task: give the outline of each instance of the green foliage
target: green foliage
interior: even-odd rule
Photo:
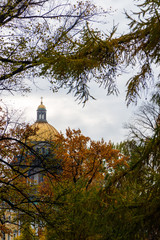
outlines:
[[[25,217],[24,215],[23,221],[21,225],[21,235],[16,239],[19,240],[38,240],[38,238],[34,233],[35,230],[31,228],[31,221],[30,223],[29,219],[27,215]]]
[[[115,38],[116,27],[114,26],[110,34],[104,36],[98,31],[89,28],[89,20],[97,15],[107,13],[88,2],[77,2],[76,5],[66,4],[63,9],[61,4],[52,5],[50,0],[39,1],[41,0],[32,1],[24,0],[11,2],[3,0],[0,9],[0,24],[2,32],[0,36],[0,44],[2,47],[0,58],[0,67],[1,73],[0,77],[1,89],[8,91],[28,91],[30,86],[29,82],[25,82],[24,77],[37,77],[42,76],[48,78],[54,92],[63,87],[74,93],[75,97],[80,101],[86,102],[90,97],[95,98],[90,94],[89,87],[89,82],[95,80],[99,85],[105,87],[108,94],[118,94],[118,90],[115,79],[120,74],[124,67],[131,65],[133,67],[138,66],[139,68],[135,75],[128,80],[127,85],[127,92],[126,99],[128,104],[137,100],[143,90],[149,87],[149,83],[154,78],[152,64],[159,65],[160,25],[159,26],[160,10],[159,0],[144,0],[142,4],[139,4],[139,12],[131,14],[126,13],[130,27],[130,32]]]
[[[0,71],[1,69],[0,80],[1,90],[12,91],[28,91],[30,88],[30,83],[25,81],[25,77],[47,76],[54,91],[66,85],[71,92],[73,89],[78,97],[80,93],[81,98],[83,98],[83,94],[89,97],[88,87],[83,89],[84,81],[80,81],[82,75],[86,75],[83,65],[88,64],[85,58],[78,60],[80,61],[71,60],[73,54],[80,45],[84,52],[87,47],[86,42],[80,41],[86,36],[86,32],[90,32],[88,27],[83,31],[84,26],[95,16],[106,13],[101,9],[99,9],[94,5],[88,2],[79,1],[72,5],[70,1],[54,2],[51,0],[22,0],[18,1],[2,0],[0,8],[0,25],[2,30],[0,36],[0,44],[2,47],[0,57]],[[74,79],[75,75],[75,70],[79,68],[78,79]],[[64,68],[66,70],[67,74],[62,74]],[[57,79],[53,82],[53,77]],[[58,79],[56,77],[62,75]]]
[[[125,13],[129,21],[130,28],[130,32],[119,37],[115,38],[114,35],[116,28],[114,27],[110,35],[106,35],[106,39],[98,32],[91,30],[86,26],[81,34],[82,37],[76,42],[71,41],[71,38],[67,39],[69,49],[72,49],[70,54],[67,50],[63,56],[59,54],[51,61],[55,64],[46,61],[43,68],[42,74],[48,73],[48,75],[52,74],[56,79],[55,84],[58,88],[65,87],[69,89],[69,92],[74,91],[77,98],[81,100],[87,101],[90,95],[87,82],[94,78],[96,79],[100,86],[104,86],[107,90],[107,94],[118,93],[118,91],[115,80],[116,76],[121,72],[121,66],[131,66],[134,68],[138,65],[138,71],[127,81],[127,89],[126,100],[128,104],[137,100],[143,90],[148,88],[154,77],[154,72],[152,68],[153,64],[159,65],[160,26],[159,21],[160,15],[159,8],[160,10],[159,1],[151,0],[142,3],[139,7],[139,12],[132,14]]]
[[[123,170],[111,175],[107,175],[105,189],[106,190],[102,191],[107,207],[104,216],[104,220],[107,224],[103,233],[104,234],[102,239],[134,239],[154,239],[158,240],[160,236],[159,226],[160,222],[160,176],[160,166],[159,162],[160,156],[160,149],[159,118],[158,112],[155,111],[156,108],[159,109],[159,104],[157,107],[158,102],[154,101],[141,107],[139,112],[137,112],[135,120],[132,124],[129,125],[130,131],[130,140],[120,143],[117,147],[124,154],[129,156],[129,160],[128,162],[129,166],[128,170]],[[149,128],[150,130],[146,132]]]
[[[58,198],[57,204],[52,207],[52,211],[50,208],[50,214],[48,215],[51,222],[51,224],[47,226],[47,233],[46,240],[57,239],[75,240],[78,239],[100,239],[101,232],[100,223],[101,216],[101,212],[104,206],[100,198],[98,189],[91,189],[87,191],[83,189],[85,185],[82,180],[81,183],[79,182],[75,185],[74,183],[68,182],[54,186],[55,195],[54,198],[56,199]]]
[[[129,240],[147,240],[149,239],[160,240],[160,231],[159,229],[160,219],[160,149],[159,106],[159,102],[152,98],[149,104],[143,105],[137,113],[133,123],[129,124],[130,136],[129,140],[121,143],[115,147],[125,155],[129,157],[128,164],[128,168],[118,168],[114,171],[106,175],[105,183],[97,188],[96,184],[88,191],[83,191],[83,179],[77,185],[73,185],[68,182],[55,188],[56,190],[55,199],[59,199],[59,203],[56,214],[52,214],[52,220],[53,228],[51,225],[47,227],[47,233],[48,239],[84,239]],[[63,235],[55,228],[55,223],[62,224]],[[58,222],[59,216],[63,217],[64,222]],[[153,94],[157,96],[159,89]],[[81,238],[81,233],[83,233]]]
[[[160,29],[159,25],[160,9],[160,5],[159,1],[155,0],[147,0],[138,5],[140,10],[136,14],[134,12],[135,18],[131,17],[127,12],[126,15],[130,22],[130,26],[131,32],[128,36],[130,36],[127,46],[126,50],[128,51],[128,64],[138,62],[140,65],[140,69],[138,73],[129,80],[127,84],[128,88],[127,95],[126,97],[129,103],[135,100],[140,93],[142,89],[146,89],[149,85],[149,80],[154,78],[153,77],[152,63],[159,65],[160,56],[159,52],[160,38]],[[122,38],[123,40],[123,35]]]

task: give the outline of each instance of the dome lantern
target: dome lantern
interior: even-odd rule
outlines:
[[[41,96],[41,103],[38,107],[37,112],[37,122],[36,120],[37,124],[39,122],[47,122],[46,117],[46,108],[43,104],[43,99]]]
[[[59,134],[57,130],[50,124],[47,122],[46,115],[46,108],[43,104],[43,99],[41,96],[41,104],[38,106],[37,111],[37,119],[35,123],[31,126],[33,130],[36,129],[36,135],[30,136],[29,139],[32,142],[36,142],[40,144],[43,142],[49,142],[47,143],[54,142],[57,138],[57,137]]]

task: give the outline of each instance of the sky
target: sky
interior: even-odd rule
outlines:
[[[23,119],[31,124],[35,122],[36,118],[36,110],[43,96],[43,102],[47,110],[47,120],[52,125],[60,132],[65,133],[65,129],[69,127],[72,129],[80,129],[84,135],[89,137],[94,140],[100,140],[103,138],[106,142],[110,141],[116,143],[123,141],[126,137],[128,131],[124,128],[124,124],[130,121],[133,116],[133,112],[137,109],[134,105],[127,107],[125,100],[125,90],[126,92],[125,84],[132,74],[131,70],[122,74],[117,80],[120,91],[119,96],[107,96],[105,89],[101,88],[95,83],[90,83],[90,89],[96,100],[90,99],[84,106],[76,101],[72,94],[68,95],[65,90],[60,90],[57,94],[50,91],[48,82],[40,79],[35,79],[40,88],[33,86],[32,92],[24,96],[18,95],[8,95],[3,97],[3,101],[8,104],[10,108],[15,108],[23,112]],[[127,29],[126,20],[123,13],[125,9],[131,10],[135,9],[133,0],[94,0],[94,3],[106,9],[111,6],[115,13],[107,16],[107,23],[99,23],[98,26],[103,31],[107,33],[110,28],[113,24],[113,19],[115,24],[119,24],[118,33],[124,33]]]

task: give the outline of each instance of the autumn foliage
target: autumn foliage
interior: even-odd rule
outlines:
[[[86,182],[86,187],[87,189],[91,183],[92,185],[95,181],[99,183],[104,180],[106,173],[113,171],[119,166],[127,166],[127,158],[122,155],[119,151],[113,148],[111,142],[107,144],[103,139],[100,141],[94,141],[87,137],[82,134],[80,130],[71,130],[69,127],[66,131],[66,137],[62,134],[59,135],[56,141],[56,146],[54,150],[55,155],[55,159],[59,160],[61,167],[61,171],[56,176],[56,181],[62,181],[66,180],[71,181],[75,183],[80,179],[84,179]]]
[[[0,219],[2,220],[7,211],[14,210],[15,218],[9,222],[14,225],[20,220],[24,221],[28,215],[31,222],[27,222],[28,226],[34,221],[38,223],[43,221],[43,226],[46,226],[47,232],[41,235],[47,239],[54,239],[51,237],[56,236],[56,239],[62,239],[64,234],[65,239],[71,239],[72,235],[71,230],[76,234],[76,240],[81,234],[84,239],[92,234],[96,234],[94,230],[89,227],[92,220],[90,217],[96,209],[97,213],[103,204],[104,204],[99,193],[102,188],[105,189],[106,174],[113,175],[119,170],[127,167],[127,157],[123,156],[118,150],[114,149],[111,142],[105,143],[103,139],[100,141],[94,141],[82,134],[80,130],[71,130],[69,127],[66,131],[66,137],[61,133],[54,142],[49,143],[50,149],[48,156],[36,151],[34,143],[29,142],[29,137],[37,133],[29,125],[21,124],[15,121],[10,122],[10,118],[7,112],[1,108],[1,120],[0,118],[1,130],[0,142],[1,146],[0,153],[1,158],[0,165],[1,174],[0,179],[1,186],[0,199],[0,204],[6,207],[0,211]],[[32,179],[33,174],[42,174],[44,181],[38,185]],[[7,234],[9,230],[6,220],[1,223],[1,230]],[[77,227],[81,228],[81,231],[77,231]],[[88,223],[84,230],[86,220]],[[95,220],[96,225],[98,220]],[[39,230],[44,230],[44,227]],[[15,213],[21,213],[20,215]]]

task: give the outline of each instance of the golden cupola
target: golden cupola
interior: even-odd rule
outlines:
[[[47,112],[46,108],[43,104],[43,101],[41,97],[41,104],[38,106],[37,111],[37,119],[35,123],[32,126],[33,129],[36,129],[36,133],[35,135],[30,137],[30,141],[35,142],[53,142],[57,137],[57,135],[59,135],[58,131],[50,124],[47,122],[47,118],[46,114]]]

